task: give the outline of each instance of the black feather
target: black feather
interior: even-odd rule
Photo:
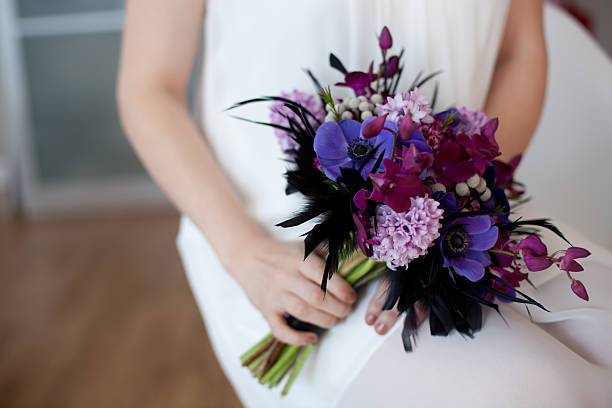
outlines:
[[[335,56],[335,54],[331,53],[329,55],[329,60],[330,66],[341,72],[344,75],[346,75],[348,71],[346,69],[338,57]]]

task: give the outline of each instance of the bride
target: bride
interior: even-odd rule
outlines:
[[[178,241],[187,274],[218,359],[244,405],[253,407],[478,406],[610,406],[612,402],[612,358],[609,349],[612,272],[602,264],[592,261],[583,280],[592,290],[593,303],[580,305],[555,278],[543,280],[537,294],[543,303],[571,314],[551,314],[531,322],[522,308],[502,306],[508,325],[494,315],[487,315],[484,328],[469,342],[454,332],[448,338],[430,337],[426,320],[421,327],[418,347],[412,354],[404,354],[396,323],[397,311],[381,311],[383,287],[371,287],[360,297],[340,278],[330,280],[325,298],[319,288],[323,262],[313,255],[303,262],[301,244],[288,241],[298,236],[297,231],[279,231],[270,227],[286,218],[298,205],[293,197],[285,197],[281,153],[270,130],[235,121],[223,110],[239,100],[296,88],[308,91],[312,86],[300,68],[310,68],[324,84],[338,82],[325,57],[332,50],[351,68],[365,67],[376,51],[375,36],[383,25],[389,26],[397,43],[406,47],[405,82],[422,70],[429,72],[442,69],[438,105],[482,109],[491,117],[500,117],[498,140],[506,160],[524,151],[537,124],[543,104],[547,60],[542,23],[541,0],[261,0],[187,0],[179,2],[160,0],[128,0],[118,90],[121,115],[128,137],[150,173],[184,215]],[[277,394],[257,384],[239,364],[239,355],[270,329],[282,341],[300,346],[318,341],[316,334],[292,330],[282,317],[286,312],[315,325],[334,328],[324,337],[287,398],[281,400]],[[204,31],[196,120],[192,119],[187,102],[188,83]],[[244,116],[261,119],[267,113],[255,105],[240,112]]]

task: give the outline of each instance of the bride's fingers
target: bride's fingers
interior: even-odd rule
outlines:
[[[338,317],[316,308],[305,301],[293,293],[286,292],[283,296],[281,300],[284,310],[294,317],[305,322],[310,323],[322,328],[330,328],[336,325],[340,320]]]
[[[340,318],[344,317],[350,312],[351,308],[350,304],[343,302],[329,292],[324,294],[320,289],[319,285],[310,280],[303,278],[305,277],[298,276],[292,285],[290,291],[312,306],[336,317]]]
[[[399,317],[398,311],[395,308],[391,310],[382,311],[379,315],[374,324],[374,329],[377,333],[382,335],[386,333],[397,321]]]
[[[379,316],[382,312],[382,308],[384,304],[386,299],[388,285],[382,280],[378,285],[375,293],[370,301],[366,311],[366,317],[365,315],[366,324],[373,325],[377,320]]]
[[[351,304],[355,302],[357,298],[355,290],[343,279],[339,276],[335,276],[327,282],[327,291],[344,303]],[[317,256],[310,255],[305,261],[300,269],[300,272],[309,279],[318,285],[320,285],[324,269],[324,263],[322,259]]]
[[[316,334],[310,332],[300,331],[290,328],[281,313],[275,313],[267,319],[270,325],[273,336],[277,339],[284,343],[299,346],[315,343],[318,338]]]

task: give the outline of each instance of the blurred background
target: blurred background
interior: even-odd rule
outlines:
[[[179,218],[139,163],[120,129],[114,93],[123,17],[123,0],[0,0],[0,407],[231,407],[240,406],[216,361],[208,343],[200,315],[187,285],[174,244]],[[612,2],[608,0],[563,0],[555,2],[570,12],[612,56]]]

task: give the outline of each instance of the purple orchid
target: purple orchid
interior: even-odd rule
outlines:
[[[530,235],[519,242],[515,247],[515,248],[521,255],[527,269],[532,272],[544,270],[548,268],[553,264],[553,260],[548,255],[548,251],[546,246],[538,236],[534,235]]]
[[[498,126],[498,118],[489,120],[481,129],[481,132],[470,136],[464,133],[458,134],[456,141],[462,146],[473,161],[473,164],[481,175],[486,167],[492,164],[494,159],[501,154],[499,151],[499,146],[495,140],[494,135]]]
[[[314,141],[314,149],[318,159],[327,177],[335,181],[340,177],[342,168],[358,170],[365,180],[382,152],[384,158],[390,158],[393,151],[394,136],[392,132],[397,132],[397,127],[391,122],[386,122],[383,130],[376,136],[366,139],[363,135],[363,129],[373,118],[361,123],[355,120],[345,120],[338,122],[327,122],[321,125],[317,130]],[[384,171],[384,165],[379,169]]]
[[[373,185],[373,190],[368,199],[386,204],[398,213],[410,210],[410,197],[431,195],[431,190],[424,184],[419,176],[423,170],[429,168],[433,163],[433,156],[428,153],[420,153],[413,145],[408,148],[402,148],[400,163],[387,159],[382,160],[385,167],[385,172],[370,175]]]
[[[477,172],[475,166],[471,163],[469,155],[463,150],[459,144],[453,141],[446,141],[438,150],[434,150],[436,173],[439,182],[450,181],[449,186],[466,180]]]
[[[564,251],[564,255],[559,259],[559,269],[570,272],[576,272],[583,271],[584,269],[575,259],[588,257],[591,253],[587,250],[583,248],[579,247],[571,247]]]
[[[373,73],[373,63],[371,63],[368,72],[363,72],[355,71],[346,73],[344,82],[334,84],[337,86],[344,87],[348,87],[352,88],[356,95],[359,96],[374,92],[371,87],[371,83],[375,81],[378,76]]]
[[[510,192],[510,194],[517,196],[521,196],[524,192],[522,189],[518,188],[516,184],[513,180],[514,174],[521,160],[522,156],[520,155],[515,155],[508,163],[498,160],[494,160],[495,171],[496,175],[496,180],[497,184]]]
[[[486,215],[459,218],[448,223],[441,229],[440,247],[444,261],[443,267],[452,268],[456,274],[463,276],[473,282],[477,281],[483,278],[485,274],[485,268],[491,264],[491,259],[487,251],[494,246],[498,238],[498,230],[492,218]]]

